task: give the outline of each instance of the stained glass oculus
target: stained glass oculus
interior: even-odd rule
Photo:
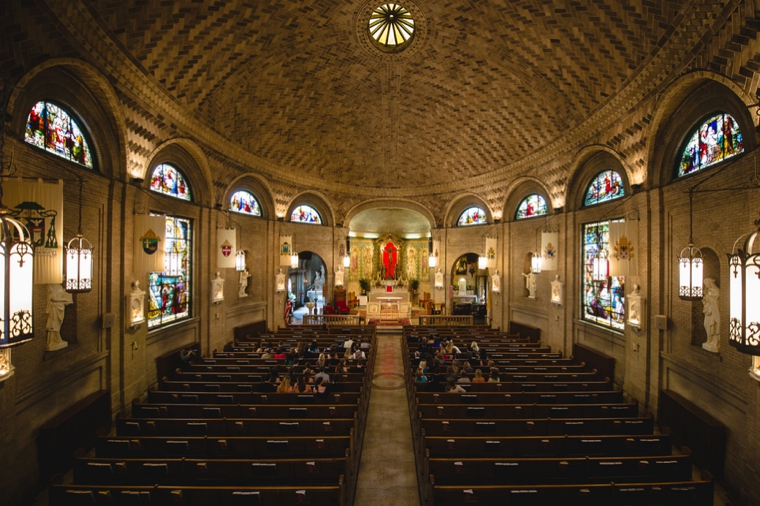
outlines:
[[[309,206],[305,205],[301,205],[294,209],[291,215],[291,221],[294,222],[321,224],[322,222],[321,216],[319,214],[315,209]]]
[[[373,40],[379,44],[391,48],[397,48],[405,44],[411,40],[414,34],[414,21],[409,11],[405,8],[397,4],[384,4],[373,11],[370,17],[368,25],[369,33]]]
[[[545,199],[541,196],[537,194],[533,194],[524,198],[519,205],[516,214],[515,219],[523,219],[538,216],[547,215],[547,209]]]
[[[606,170],[596,175],[587,189],[584,205],[588,206],[597,204],[620,198],[624,196],[624,185],[620,175],[616,171],[610,170]]]
[[[584,281],[582,299],[582,319],[601,325],[620,330],[624,329],[625,315],[624,284],[625,278],[612,276],[601,282],[594,280],[593,271],[593,261],[599,251],[603,252],[605,257],[609,259],[609,221],[583,224],[583,257],[582,274]]]
[[[88,143],[80,127],[67,111],[52,102],[39,101],[31,110],[28,116],[25,133],[25,141],[33,145],[89,168],[93,167],[91,151]]]
[[[191,201],[191,196],[190,189],[186,179],[178,169],[168,164],[159,164],[153,171],[150,183],[150,190],[184,200]]]
[[[230,199],[230,210],[236,212],[256,216],[261,216],[261,209],[257,200],[250,192],[241,189],[233,194]]]
[[[683,151],[678,169],[678,177],[684,176],[697,171],[743,152],[743,141],[738,124],[734,118],[727,114],[718,114],[705,121],[692,135]]]
[[[471,207],[462,212],[459,218],[457,225],[460,226],[474,225],[483,224],[487,224],[487,217],[486,212],[482,209],[478,207]]]
[[[190,316],[192,244],[192,222],[188,219],[171,216],[165,217],[166,231],[164,267],[163,272],[149,272],[149,298],[148,327],[151,328],[186,318]]]

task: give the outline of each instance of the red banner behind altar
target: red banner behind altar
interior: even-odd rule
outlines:
[[[396,247],[392,242],[388,242],[383,249],[383,253],[382,260],[385,267],[386,274],[385,279],[395,279],[395,268],[397,264],[398,249]]]

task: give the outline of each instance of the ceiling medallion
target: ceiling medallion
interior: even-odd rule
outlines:
[[[423,46],[427,36],[426,20],[423,13],[413,0],[406,0],[404,5],[389,3],[378,5],[377,0],[367,0],[357,12],[355,28],[360,41],[365,41],[365,46],[372,54],[385,60],[404,59],[416,52]]]
[[[390,51],[397,51],[408,45],[413,39],[415,27],[413,18],[408,9],[397,4],[385,4],[375,8],[370,17],[368,24],[368,30],[371,37],[382,49],[386,48]]]

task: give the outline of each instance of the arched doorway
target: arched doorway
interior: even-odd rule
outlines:
[[[323,307],[325,302],[324,291],[327,281],[327,271],[325,261],[318,255],[310,251],[303,251],[298,253],[299,260],[297,268],[289,267],[288,274],[287,289],[288,295],[294,302],[294,312],[305,307],[307,303],[311,302],[315,304],[314,308],[315,313]]]
[[[453,286],[452,314],[459,315],[473,315],[476,324],[484,324],[487,317],[488,289],[487,290],[488,269],[479,270],[478,265],[479,254],[473,253],[466,253],[457,258],[451,266],[451,278]]]

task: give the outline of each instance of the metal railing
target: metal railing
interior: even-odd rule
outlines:
[[[303,325],[360,325],[360,315],[311,315],[307,314],[303,316]]]
[[[470,326],[474,325],[474,319],[473,315],[419,315],[419,325],[450,326]]]

